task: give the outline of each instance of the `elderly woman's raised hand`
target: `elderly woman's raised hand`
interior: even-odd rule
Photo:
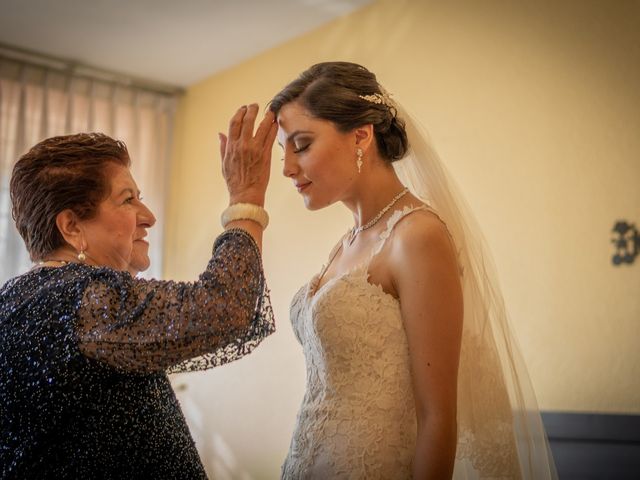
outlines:
[[[257,114],[259,109],[257,104],[240,107],[231,119],[227,136],[220,134],[220,149],[222,160],[222,170],[230,195],[230,204],[241,203],[252,203],[260,206],[264,205],[265,193],[269,179],[272,148],[277,131],[274,114],[268,111],[253,135],[254,127]]]

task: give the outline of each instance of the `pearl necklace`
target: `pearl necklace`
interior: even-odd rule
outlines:
[[[40,261],[35,265],[31,268],[33,269],[41,267],[50,266],[56,266],[54,265],[49,265],[52,264],[57,263],[61,267],[70,263],[72,262],[61,260],[42,260],[44,261]]]
[[[350,232],[347,239],[349,246],[353,243],[357,235],[363,231],[372,227],[382,218],[387,211],[405,195],[409,192],[408,188],[405,188],[393,198],[389,204],[388,204],[381,210],[378,213],[374,218],[364,225],[357,227],[353,227]]]

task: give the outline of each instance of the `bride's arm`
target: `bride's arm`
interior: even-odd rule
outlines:
[[[414,479],[438,479],[451,478],[454,464],[457,439],[456,431],[457,377],[460,349],[463,313],[463,300],[456,254],[445,226],[432,214],[410,215],[396,227],[389,258],[393,284],[399,296],[402,316],[408,340],[418,427],[416,448],[413,466]]]

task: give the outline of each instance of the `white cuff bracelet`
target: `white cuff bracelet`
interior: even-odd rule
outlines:
[[[226,228],[227,224],[236,220],[250,220],[260,224],[264,231],[268,225],[269,221],[269,215],[264,208],[258,205],[247,203],[239,203],[228,206],[221,214],[221,221],[223,228]]]

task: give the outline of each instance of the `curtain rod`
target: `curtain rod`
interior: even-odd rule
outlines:
[[[135,77],[128,75],[75,61],[6,44],[0,42],[0,57],[10,61],[15,61],[37,67],[58,71],[65,74],[108,83],[114,83],[124,86],[166,95],[176,95],[184,93],[184,89],[177,86]]]

